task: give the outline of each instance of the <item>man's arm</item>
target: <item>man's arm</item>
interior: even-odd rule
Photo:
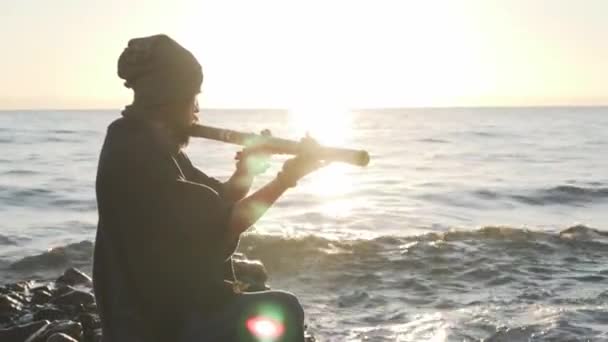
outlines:
[[[303,177],[324,165],[319,160],[297,157],[287,160],[284,164],[282,171],[278,174],[276,178],[252,194],[236,202],[233,207],[228,223],[228,235],[233,240],[238,239],[239,236],[251,226],[257,222],[276,201],[288,188],[296,186],[297,182]]]
[[[249,193],[254,177],[263,173],[269,168],[269,162],[268,164],[269,155],[261,151],[257,151],[253,148],[247,149],[247,148],[242,151],[238,152],[235,158],[237,161],[236,166],[236,170],[227,182],[223,183],[223,196],[229,203],[235,203],[244,198]]]
[[[223,183],[223,195],[224,199],[230,203],[234,203],[244,198],[249,192],[251,188],[253,182],[254,176],[242,170],[237,169],[234,173],[229,180]]]
[[[266,212],[289,187],[284,182],[276,178],[252,194],[240,200],[235,203],[232,212],[228,225],[229,235],[231,240],[238,239],[239,236],[261,218]]]

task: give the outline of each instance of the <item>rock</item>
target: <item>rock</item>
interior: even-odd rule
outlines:
[[[233,261],[233,266],[236,277],[240,281],[246,283],[250,286],[246,289],[249,291],[260,291],[268,289],[265,284],[268,278],[266,270],[264,266],[261,262],[256,260],[237,259]]]
[[[57,279],[57,283],[61,283],[66,284],[72,286],[78,285],[82,285],[90,287],[92,286],[92,279],[88,275],[81,271],[75,268],[68,268],[64,273],[64,274]]]
[[[0,342],[67,342],[71,341],[92,342],[102,342],[101,322],[98,313],[94,297],[90,290],[83,287],[82,281],[86,284],[85,278],[78,276],[79,270],[67,270],[56,283],[24,282],[0,286],[0,328],[9,327],[0,330]],[[262,263],[258,261],[251,261],[244,258],[235,260],[234,267],[239,280],[250,285],[247,291],[256,291],[266,289],[265,283],[268,277],[265,269]],[[307,333],[306,342],[315,342],[314,337]]]
[[[0,329],[0,341],[7,342],[21,342],[27,339],[31,335],[47,324],[49,324],[49,321],[38,321],[30,323],[16,326],[6,329]]]
[[[59,320],[64,320],[69,318],[69,317],[68,313],[64,312],[64,311],[54,307],[47,307],[37,311],[34,315],[34,320],[48,320],[52,321]]]
[[[23,281],[13,284],[11,284],[7,286],[10,290],[18,292],[28,292],[33,285],[34,285],[34,281]]]
[[[78,342],[78,340],[76,340],[69,336],[63,333],[56,333],[52,335],[45,341],[48,342]]]
[[[21,294],[23,293],[15,292],[14,291],[8,294],[8,295],[22,304],[27,302],[29,301],[26,296],[27,295]]]
[[[94,342],[102,342],[102,330],[100,329],[96,329],[93,333],[93,337],[91,341]]]
[[[44,290],[35,291],[31,298],[31,302],[34,304],[45,304],[49,302],[52,298],[52,294],[49,292]]]
[[[89,312],[97,312],[97,306],[95,302],[92,303],[84,305],[84,311]]]
[[[82,325],[80,323],[66,320],[67,321],[56,321],[51,323],[44,326],[28,338],[25,342],[46,342],[49,337],[56,333],[63,333],[77,340],[81,338],[83,333],[82,329]]]
[[[39,342],[44,341],[42,338],[45,333],[48,332],[48,327],[52,326],[51,325],[50,323],[44,325],[25,340],[25,342]]]
[[[82,313],[78,316],[78,320],[82,325],[84,330],[87,331],[92,331],[101,327],[100,317],[96,314],[88,313]]]
[[[53,294],[54,288],[51,283],[46,283],[48,284],[40,284],[37,286],[31,288],[30,290],[32,293],[36,293],[38,291],[45,291]]]
[[[51,300],[51,303],[61,306],[69,306],[78,307],[82,305],[86,305],[91,304],[95,301],[94,295],[88,292],[74,290],[64,294]]]
[[[53,290],[52,294],[55,296],[61,296],[68,293],[73,291],[77,291],[77,289],[71,286],[61,283],[56,283],[57,287]]]
[[[0,295],[0,317],[9,317],[21,312],[23,308],[23,304],[9,295]]]

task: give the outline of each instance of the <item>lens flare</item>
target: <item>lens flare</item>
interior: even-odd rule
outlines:
[[[248,329],[254,336],[263,340],[264,341],[271,341],[283,335],[284,330],[284,326],[279,322],[270,318],[264,317],[253,317],[248,319],[246,323]]]

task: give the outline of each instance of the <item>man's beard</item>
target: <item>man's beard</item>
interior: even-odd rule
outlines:
[[[189,144],[190,138],[190,132],[191,126],[187,126],[187,127],[182,126],[174,129],[172,133],[173,139],[178,149],[180,149],[184,148]]]

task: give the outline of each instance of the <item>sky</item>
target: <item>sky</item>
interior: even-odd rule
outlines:
[[[116,75],[116,61],[129,39],[161,33],[170,35],[195,54],[203,66],[205,78],[199,101],[203,107],[224,108],[295,108],[325,106],[353,108],[428,106],[492,106],[593,105],[608,104],[608,93],[604,83],[608,76],[608,0],[397,0],[344,0],[214,0],[85,0],[2,0],[0,4],[0,37],[3,47],[0,56],[0,109],[71,108],[119,108],[129,103],[132,95]]]

